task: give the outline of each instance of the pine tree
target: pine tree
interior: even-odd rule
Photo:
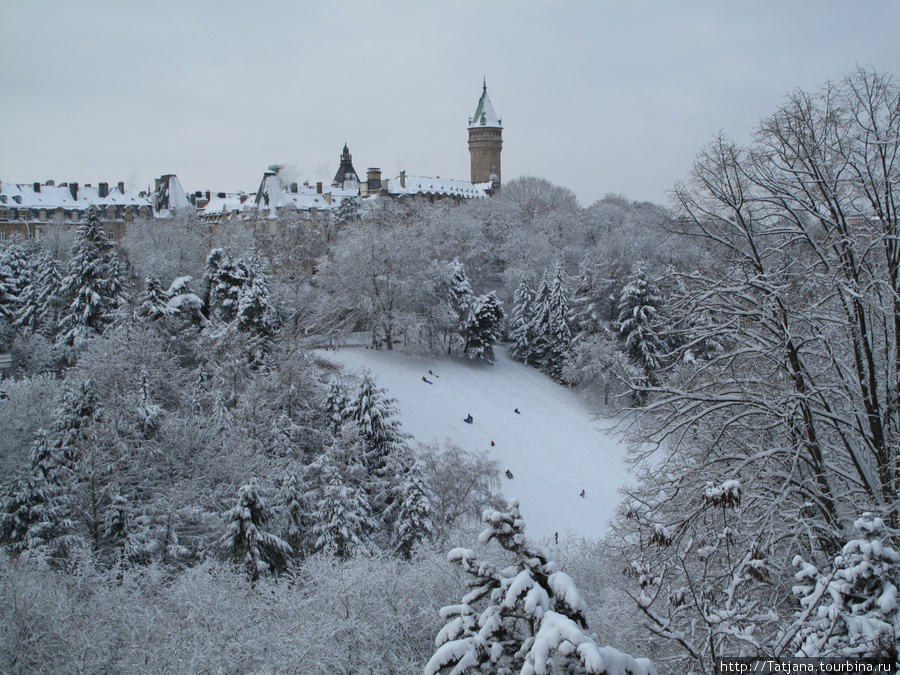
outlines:
[[[292,550],[289,544],[275,535],[262,529],[265,523],[269,520],[271,513],[261,494],[257,480],[253,478],[250,482],[240,488],[236,505],[224,514],[229,527],[222,541],[228,556],[243,567],[253,581],[271,573],[277,574],[287,569]]]
[[[531,281],[527,278],[523,278],[515,292],[513,299],[513,305],[510,317],[510,338],[512,342],[509,352],[512,357],[521,361],[528,361],[533,343],[533,320],[535,297],[535,292],[531,285]]]
[[[611,674],[656,675],[651,661],[633,658],[611,647],[600,647],[588,633],[587,609],[571,577],[559,570],[546,549],[527,541],[517,501],[513,499],[505,513],[490,510],[485,512],[483,519],[487,526],[478,539],[484,545],[496,541],[511,560],[499,565],[477,558],[474,550],[462,548],[453,549],[447,556],[450,561],[458,564],[471,577],[467,583],[470,590],[459,604],[444,607],[440,614],[448,622],[436,637],[437,649],[425,667],[425,675],[435,675],[452,667],[451,673],[492,672],[533,674],[553,672],[604,673]]]
[[[618,329],[625,343],[625,350],[631,359],[642,368],[650,380],[654,380],[654,373],[659,369],[664,352],[664,348],[658,336],[658,329],[656,324],[657,310],[661,303],[661,299],[658,289],[649,279],[643,264],[638,263],[622,292],[619,303]]]
[[[13,323],[18,312],[19,304],[19,298],[16,289],[15,281],[8,267],[0,264],[0,319],[6,320],[9,324]]]
[[[249,275],[246,265],[240,260],[235,261],[222,249],[213,249],[207,258],[204,280],[206,287],[204,302],[207,317],[225,323],[231,323],[237,315],[241,291]]]
[[[502,339],[502,328],[505,317],[501,304],[495,293],[491,293],[485,296],[480,296],[472,302],[469,316],[465,328],[465,335],[466,341],[465,352],[471,359],[483,360],[491,364],[495,361],[494,345]]]
[[[64,305],[60,318],[58,344],[70,347],[77,347],[92,336],[100,333],[111,322],[113,312],[123,298],[122,271],[115,249],[115,244],[104,237],[96,210],[93,206],[88,212],[83,223],[78,227],[76,240],[68,266],[68,275],[61,281],[60,294]]]
[[[423,472],[424,468],[422,464],[417,462],[409,471],[403,484],[400,497],[400,508],[394,524],[395,540],[395,550],[403,557],[409,559],[416,545],[430,538],[434,534],[433,512],[428,489]]]
[[[597,272],[595,267],[587,257],[582,262],[572,295],[570,315],[570,322],[573,332],[573,344],[582,342],[590,336],[600,332],[603,313],[603,306],[605,302],[597,280]]]

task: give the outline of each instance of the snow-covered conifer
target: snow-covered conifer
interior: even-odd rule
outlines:
[[[38,248],[28,257],[29,269],[27,273],[28,282],[20,292],[18,310],[14,326],[52,334],[56,330],[60,308],[59,295],[62,278],[59,269],[59,262],[42,248]]]
[[[88,212],[83,223],[78,227],[76,239],[68,265],[68,273],[61,283],[59,292],[63,303],[59,324],[58,342],[62,345],[77,347],[92,336],[100,333],[111,322],[113,313],[123,298],[122,277],[123,271],[119,262],[114,243],[104,237],[96,210],[92,207]]]
[[[561,266],[557,265],[552,275],[545,272],[535,299],[532,326],[533,342],[529,354],[528,361],[558,381],[562,381],[562,372],[571,348],[572,334],[569,322],[569,292],[565,274]]]
[[[257,480],[253,478],[250,482],[240,488],[236,505],[225,513],[228,529],[222,541],[227,554],[231,559],[240,564],[253,580],[271,573],[278,574],[287,568],[292,550],[289,544],[275,535],[262,529],[271,516],[271,512],[264,500]]]
[[[418,462],[410,468],[402,487],[400,497],[400,505],[397,517],[394,523],[395,539],[395,550],[408,559],[414,548],[420,542],[428,539],[434,534],[433,511],[423,472],[424,466]]]
[[[391,398],[385,389],[377,387],[370,373],[365,370],[357,390],[351,394],[349,401],[342,414],[344,418],[356,424],[366,448],[363,463],[370,472],[382,475],[389,464],[391,456],[405,451],[405,436],[401,431],[401,424],[398,418],[398,410],[395,405],[396,399]]]
[[[436,675],[441,672],[518,672],[529,675],[550,673],[561,667],[588,674],[655,675],[656,671],[650,660],[634,658],[611,647],[602,647],[588,634],[587,609],[571,577],[560,570],[544,547],[533,544],[526,539],[517,500],[512,500],[506,512],[487,510],[482,517],[487,526],[478,539],[483,545],[494,541],[506,552],[506,560],[498,565],[479,559],[473,549],[457,548],[449,551],[448,560],[458,564],[471,577],[467,583],[469,590],[460,603],[442,608],[441,615],[447,622],[436,638],[437,649],[425,667],[425,675]]]
[[[344,412],[349,402],[347,393],[342,383],[338,380],[334,378],[329,384],[325,402],[325,413],[327,420],[328,428],[334,436],[338,436],[344,420]]]
[[[154,320],[174,313],[167,303],[169,299],[158,278],[151,273],[146,279],[143,292],[138,296],[138,306],[135,313],[139,317]]]
[[[535,293],[528,278],[523,278],[516,290],[513,299],[513,305],[510,316],[510,338],[512,342],[509,352],[513,358],[524,361],[528,360],[533,341],[533,321]]]
[[[495,293],[491,291],[488,295],[476,297],[471,303],[469,316],[465,326],[465,332],[466,344],[465,351],[469,358],[480,360],[493,364],[495,358],[494,351],[494,345],[502,339],[502,330],[505,317],[501,304]]]
[[[307,485],[292,471],[284,482],[279,496],[283,538],[292,548],[295,555],[300,556],[312,549],[312,529],[313,525],[312,514],[314,506],[314,500]]]
[[[887,534],[883,520],[870,513],[866,513],[854,523],[860,538],[848,541],[827,570],[821,571],[798,555],[792,563],[800,569],[794,576],[798,583],[793,590],[800,599],[800,609],[793,625],[787,633],[797,657],[866,657],[886,659],[899,666],[898,645],[900,641],[900,554],[885,541]]]
[[[248,277],[239,290],[236,317],[238,328],[260,337],[265,337],[270,335],[276,327],[277,317],[270,300],[268,276],[263,270],[259,261],[254,259],[247,268]]]
[[[341,474],[340,468],[333,460],[323,463],[321,479],[323,484],[312,515],[313,533],[316,537],[315,550],[344,558],[369,551],[368,536],[377,524],[371,516],[369,502],[363,490],[352,485],[347,484]]]
[[[657,310],[662,301],[659,291],[648,277],[645,267],[642,263],[637,263],[629,280],[622,291],[619,303],[618,330],[625,342],[625,350],[634,361],[644,369],[648,376],[652,378],[654,373],[660,366],[664,351],[664,347],[658,335],[658,327],[656,323]]]

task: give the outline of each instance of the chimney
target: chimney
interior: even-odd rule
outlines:
[[[55,181],[53,180],[47,180],[45,183],[46,186],[50,186],[51,187],[55,186]]]
[[[322,194],[323,190],[323,183],[321,182],[317,182],[316,185],[316,190],[317,194]]]
[[[108,183],[104,182],[100,182],[98,185],[98,197],[102,199],[107,197],[109,193],[108,187]]]
[[[206,199],[208,202],[211,198],[211,193],[208,189],[206,192]]]
[[[401,169],[400,174],[400,184],[401,188],[406,188],[406,171]]]
[[[326,202],[329,206],[332,202],[332,192],[328,192],[323,195]]]
[[[381,172],[380,168],[367,168],[367,187],[369,193],[380,191],[381,187]]]
[[[35,193],[40,193],[41,191],[41,186],[40,182],[35,182],[33,185],[33,189]]]
[[[71,182],[69,185],[69,189],[72,196],[73,200],[78,200],[78,187],[79,187],[77,182]]]
[[[118,189],[124,196],[125,191],[124,182],[119,180],[118,185]]]
[[[290,185],[290,192],[297,195],[299,187],[297,182],[292,182]]]

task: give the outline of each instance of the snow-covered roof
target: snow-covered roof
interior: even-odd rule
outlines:
[[[195,208],[188,198],[177,177],[173,174],[167,174],[157,180],[158,185],[156,194],[155,207],[158,217],[166,217],[176,210],[194,209]]]
[[[38,190],[35,189],[35,184],[18,184],[2,182],[0,186],[0,197],[4,197],[5,205],[13,208],[17,206],[53,210],[60,208],[68,210],[87,210],[90,206],[105,207],[109,205],[123,205],[138,208],[142,206],[153,207],[150,198],[137,195],[129,191],[120,191],[118,187],[112,187],[105,196],[101,198],[99,188],[94,186],[60,185],[52,185],[38,184]]]
[[[486,127],[493,127],[502,128],[502,121],[495,112],[487,92],[485,80],[482,94],[480,98],[474,115],[469,120],[469,128]]]
[[[488,190],[493,186],[490,182],[474,184],[465,180],[446,179],[438,177],[414,176],[407,175],[403,177],[399,176],[389,181],[388,190],[392,196],[411,195],[424,194],[422,195],[453,196],[467,199],[474,198],[483,198],[488,196]],[[405,186],[400,184],[405,182]]]
[[[236,193],[212,193],[209,200],[199,211],[200,216],[209,216],[218,214],[238,212],[247,210],[253,205],[253,201],[247,193],[243,192]]]
[[[268,209],[268,218],[275,218],[279,216],[278,210],[286,208],[301,211],[309,211],[313,209],[330,210],[332,206],[324,194],[317,192],[317,189],[307,185],[299,186],[297,192],[285,192],[275,171],[266,171],[256,196],[255,203],[259,211]]]

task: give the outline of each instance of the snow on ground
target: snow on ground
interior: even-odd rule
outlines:
[[[397,399],[403,430],[422,443],[450,441],[468,451],[484,452],[501,464],[502,493],[506,499],[519,498],[529,537],[548,541],[557,531],[561,541],[572,538],[594,539],[603,535],[619,501],[618,490],[629,478],[623,460],[625,449],[612,434],[604,432],[614,424],[609,420],[597,420],[576,392],[554,383],[549,377],[508,357],[501,348],[494,367],[462,358],[444,357],[427,360],[401,352],[344,347],[336,351],[318,352],[330,361],[341,364],[352,374],[368,368],[377,383]],[[511,481],[502,474],[507,468],[515,475]],[[462,421],[470,413],[475,421],[471,425]],[[434,384],[422,382],[423,375]]]

